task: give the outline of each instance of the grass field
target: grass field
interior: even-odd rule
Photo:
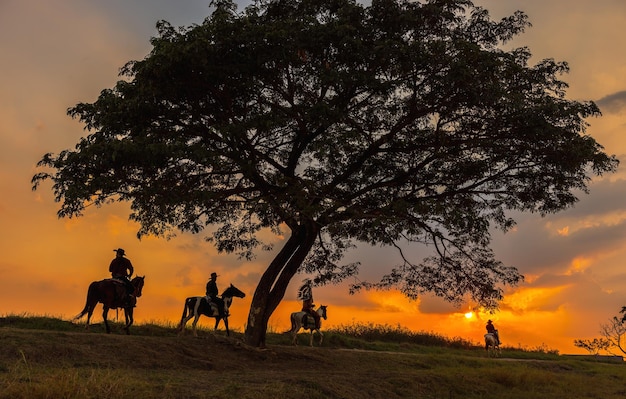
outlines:
[[[432,334],[410,332],[398,327],[352,325],[325,332],[323,347],[308,347],[308,335],[302,334],[298,347],[289,346],[290,336],[274,333],[268,334],[268,349],[261,350],[243,345],[240,332],[226,338],[224,331],[199,330],[199,338],[177,335],[173,326],[153,324],[134,326],[129,337],[116,328],[109,336],[98,323],[88,332],[80,325],[54,318],[23,315],[0,317],[0,398],[130,398],[137,399],[160,398],[273,398],[422,398],[427,399],[480,398],[556,398],[626,398],[626,365],[560,356],[553,351],[504,348],[501,358],[488,358],[483,348],[460,339],[450,339]]]

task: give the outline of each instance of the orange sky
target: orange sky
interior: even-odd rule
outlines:
[[[186,296],[202,295],[209,273],[217,271],[221,289],[232,283],[249,294],[244,300],[234,299],[230,327],[243,330],[254,286],[272,254],[262,254],[251,263],[230,256],[220,255],[200,236],[180,235],[172,240],[135,237],[138,226],[127,221],[128,204],[117,204],[87,211],[82,219],[58,220],[49,184],[32,193],[29,182],[43,153],[72,148],[84,132],[80,124],[66,116],[65,110],[79,102],[93,102],[102,89],[114,86],[119,68],[129,60],[142,58],[150,51],[149,37],[155,34],[155,22],[161,18],[180,26],[201,22],[208,13],[208,1],[109,0],[105,2],[17,0],[0,1],[0,179],[0,315],[23,313],[71,318],[83,308],[88,283],[107,277],[114,248],[123,247],[140,275],[146,275],[146,286],[136,312],[138,321],[178,322]],[[471,303],[459,309],[429,296],[412,302],[393,292],[367,292],[349,296],[345,285],[316,288],[316,302],[330,306],[326,326],[369,323],[394,325],[477,341],[482,339],[486,318],[493,318],[506,345],[557,349],[562,353],[584,353],[573,346],[573,340],[599,337],[599,326],[617,313],[626,302],[625,244],[626,228],[626,183],[622,166],[616,174],[595,180],[589,196],[583,196],[576,208],[542,219],[535,215],[519,215],[517,229],[505,235],[494,232],[494,249],[500,260],[517,267],[527,278],[525,284],[507,291],[500,311],[492,316],[480,313],[466,319]],[[596,100],[605,115],[591,121],[590,132],[608,151],[623,160],[626,147],[626,52],[622,51],[626,36],[626,3],[621,0],[482,0],[475,3],[486,6],[497,19],[520,9],[528,13],[533,26],[512,44],[528,46],[537,60],[548,57],[568,61],[572,72],[564,79],[570,83],[569,98]],[[365,278],[378,278],[394,264],[394,253],[378,248],[363,248],[350,255],[350,260],[362,260]],[[287,328],[289,312],[300,309],[295,297],[302,276],[297,276],[269,325],[276,332]],[[416,257],[425,254],[420,247],[410,250]]]

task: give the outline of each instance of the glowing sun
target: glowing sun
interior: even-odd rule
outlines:
[[[471,311],[466,313],[464,314],[466,315],[464,315],[466,319],[471,319],[473,316],[473,312]]]

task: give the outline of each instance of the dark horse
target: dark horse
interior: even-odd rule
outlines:
[[[203,315],[216,318],[215,329],[217,329],[219,322],[223,319],[227,335],[229,336],[228,317],[229,308],[232,302],[233,297],[244,298],[246,294],[231,284],[223,293],[221,296],[224,306],[223,312],[226,316],[222,318],[218,309],[215,303],[209,303],[205,296],[192,297],[186,298],[185,305],[179,326],[178,327],[180,335],[183,334],[185,329],[185,325],[192,317],[194,320],[192,324],[194,336],[197,336],[196,325],[200,316]]]
[[[125,302],[126,292],[126,287],[124,283],[115,279],[108,279],[92,282],[88,289],[86,304],[83,310],[73,320],[77,320],[87,314],[87,320],[86,329],[89,329],[90,319],[98,303],[103,303],[103,318],[107,333],[110,333],[110,328],[107,319],[109,309],[123,308],[125,315],[125,331],[129,335],[129,329],[133,322],[133,309],[136,304],[136,298],[141,297],[145,276],[140,277],[136,276],[130,281],[134,288],[133,296],[131,303]]]

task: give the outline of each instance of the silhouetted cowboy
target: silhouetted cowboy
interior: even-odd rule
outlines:
[[[209,280],[206,285],[206,297],[208,302],[212,302],[216,304],[218,311],[220,317],[225,317],[229,315],[225,312],[224,305],[224,301],[218,295],[218,290],[216,282],[218,275],[214,272],[212,272]]]
[[[500,343],[499,335],[498,331],[493,324],[492,320],[488,320],[486,327],[487,332],[494,335],[495,338],[498,346]]]
[[[116,256],[111,262],[109,268],[109,272],[111,272],[113,278],[119,280],[124,283],[126,290],[127,297],[123,299],[128,303],[132,303],[130,298],[134,292],[134,288],[130,281],[130,278],[134,272],[134,269],[129,259],[125,258],[125,252],[123,248],[119,248],[113,251],[116,252]]]
[[[303,285],[299,288],[298,293],[298,299],[302,300],[302,310],[313,317],[315,321],[315,327],[320,329],[320,316],[314,309],[315,304],[313,300],[311,280],[306,279]]]

